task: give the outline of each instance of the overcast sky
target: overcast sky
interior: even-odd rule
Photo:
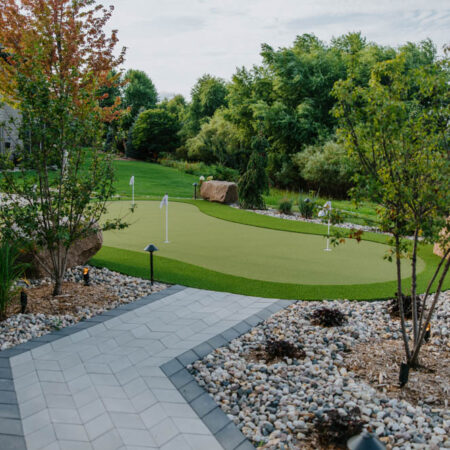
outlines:
[[[237,67],[258,64],[261,60],[259,55],[261,43],[266,43],[275,48],[291,45],[296,36],[305,33],[313,33],[321,39],[327,41],[332,37],[351,31],[361,31],[368,39],[382,44],[395,46],[410,41],[418,41],[429,37],[441,48],[443,44],[450,42],[450,0],[247,0],[103,0],[105,5],[112,4],[116,7],[110,26],[119,30],[120,45],[128,47],[125,67],[143,70],[151,77],[159,93],[180,93],[188,97],[193,85],[202,74],[209,73],[229,80]]]

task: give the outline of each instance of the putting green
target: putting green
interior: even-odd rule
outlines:
[[[139,202],[134,214],[125,217],[130,224],[126,230],[105,232],[104,241],[106,246],[136,251],[142,251],[147,244],[154,243],[159,249],[158,255],[203,267],[219,272],[251,279],[308,285],[344,285],[374,283],[395,280],[395,266],[382,258],[389,247],[378,243],[363,241],[359,243],[349,239],[343,244],[329,252],[325,251],[326,238],[321,236],[280,231],[250,226],[218,219],[201,213],[197,207],[188,204],[171,202],[169,206],[169,244],[164,243],[165,212],[159,208],[159,202]],[[125,216],[129,210],[129,202],[114,202],[109,205],[109,217]],[[419,272],[425,268],[424,261],[418,260]]]

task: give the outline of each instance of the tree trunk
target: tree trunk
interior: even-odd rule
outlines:
[[[411,268],[412,268],[412,280],[411,291],[412,313],[413,331],[414,341],[414,345],[418,344],[417,343],[419,331],[418,330],[417,298],[416,293],[417,279],[416,275],[417,263],[417,254],[418,234],[419,230],[416,228],[414,232],[413,248]]]
[[[424,339],[427,326],[431,321],[432,315],[436,306],[441,292],[442,286],[450,267],[450,259],[448,259],[445,265],[438,284],[433,301],[431,305],[426,319],[420,332],[418,340],[415,346],[412,355],[408,359],[410,365],[414,366],[418,364],[418,358],[420,350],[423,344]]]
[[[403,304],[402,286],[401,271],[401,267],[400,238],[397,236],[395,236],[395,244],[396,257],[397,279],[397,300],[398,302],[401,321],[401,330],[404,343],[406,356],[406,360],[409,361],[410,359],[410,352],[407,333],[406,332],[404,311]]]

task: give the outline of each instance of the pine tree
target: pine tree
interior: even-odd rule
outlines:
[[[239,200],[241,208],[250,209],[265,209],[265,204],[262,195],[268,192],[268,179],[266,171],[267,163],[267,153],[269,145],[267,139],[261,134],[253,138],[252,143],[252,152],[250,156],[246,171],[240,179],[238,184],[239,192]]]

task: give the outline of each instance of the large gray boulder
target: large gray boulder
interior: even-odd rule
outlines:
[[[236,183],[223,181],[214,181],[209,181],[203,182],[201,186],[200,193],[203,199],[213,202],[223,203],[228,204],[232,204],[238,202],[238,191]]]
[[[102,232],[99,228],[97,232],[85,238],[79,240],[73,244],[68,253],[67,262],[67,268],[70,268],[85,264],[102,248],[103,240]],[[49,275],[43,268],[39,261],[42,261],[44,265],[48,267],[51,266],[51,262],[50,255],[47,249],[41,249],[38,253],[37,257],[31,253],[21,256],[21,260],[30,264],[30,266],[27,270],[28,276],[32,278],[41,278],[49,276]]]

